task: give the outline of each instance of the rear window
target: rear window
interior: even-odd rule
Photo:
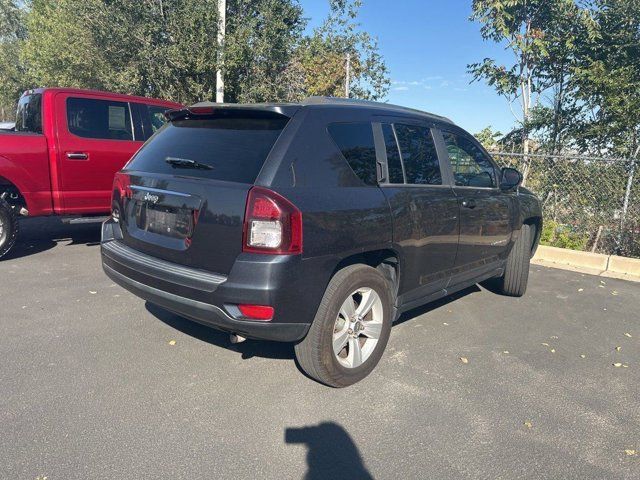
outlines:
[[[37,133],[42,134],[42,94],[30,94],[28,95],[24,95],[20,98],[16,116],[15,131]]]
[[[370,122],[362,123],[338,123],[329,125],[328,130],[330,135],[357,176],[367,185],[377,185],[376,158],[376,154],[372,126]]]
[[[145,145],[133,159],[126,169],[143,172],[178,175],[243,183],[254,183],[269,153],[289,119],[283,118],[215,118],[203,119],[176,120],[161,128],[150,142]]]

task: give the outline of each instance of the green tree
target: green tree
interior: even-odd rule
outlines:
[[[213,99],[215,95],[215,74],[217,66],[217,0],[33,0],[28,18],[31,33],[24,48],[23,58],[28,64],[33,77],[43,84],[96,88],[172,99],[184,103]],[[227,31],[223,60],[227,88],[226,99],[231,102],[277,100],[287,96],[286,76],[291,58],[305,24],[301,9],[295,0],[230,0],[227,4]]]
[[[504,135],[499,131],[493,130],[492,126],[488,126],[483,129],[479,132],[474,135],[479,142],[489,151],[495,151],[499,150],[500,140]]]
[[[494,59],[486,58],[481,62],[469,65],[468,68],[475,80],[483,80],[495,88],[498,94],[507,99],[516,119],[518,133],[521,137],[522,150],[525,155],[530,152],[530,138],[532,114],[539,103],[539,94],[552,86],[557,86],[560,78],[564,82],[568,67],[563,64],[568,53],[564,50],[571,46],[571,40],[566,38],[565,27],[569,24],[576,8],[574,0],[473,0],[471,19],[480,22],[482,39],[504,44],[515,56],[515,62],[510,65],[499,65]],[[526,165],[523,173],[526,179],[527,171]],[[563,92],[559,96],[561,104]],[[559,114],[560,108],[553,111]],[[518,104],[517,110],[512,106]]]
[[[579,130],[576,134],[580,146],[584,149],[600,153],[607,152],[630,158],[637,156],[640,143],[640,0],[595,0],[590,4],[592,23],[580,50],[578,65],[575,72],[578,98],[584,105],[584,113]]]
[[[330,0],[330,13],[322,25],[315,30],[310,37],[304,39],[298,51],[298,56],[305,80],[305,90],[307,94],[329,96],[358,98],[372,100],[379,100],[386,96],[390,83],[388,69],[378,49],[377,40],[368,33],[362,30],[356,21],[362,0]]]
[[[27,35],[24,17],[25,13],[16,0],[0,0],[0,120],[12,119],[15,114],[16,101],[19,95],[28,85],[23,66],[20,62],[19,55],[21,47]]]

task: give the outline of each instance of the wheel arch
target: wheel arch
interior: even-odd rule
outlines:
[[[537,249],[542,231],[543,219],[539,216],[532,216],[523,220],[523,225],[527,225],[533,228],[534,230],[532,238],[531,253],[531,257],[534,256]]]
[[[20,207],[27,207],[27,203],[25,198],[20,189],[16,184],[0,174],[0,197],[3,197],[10,205]]]
[[[388,248],[362,252],[348,256],[339,261],[331,275],[332,278],[337,272],[350,265],[361,264],[367,265],[380,271],[380,272],[390,284],[394,300],[397,296],[400,282],[401,269],[400,260],[400,255],[395,250]]]

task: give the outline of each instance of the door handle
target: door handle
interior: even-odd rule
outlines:
[[[462,202],[462,206],[466,208],[473,209],[476,207],[476,202],[473,200],[463,200]]]
[[[70,152],[66,153],[67,158],[71,160],[87,160],[88,158],[88,154],[83,152]]]

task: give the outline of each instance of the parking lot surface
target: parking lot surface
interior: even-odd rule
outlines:
[[[96,225],[63,226],[55,219],[25,221],[22,245],[0,264],[0,479],[173,478],[291,478],[468,479],[502,478],[597,479],[640,478],[640,284],[533,266],[528,292],[523,299],[504,298],[478,286],[405,315],[394,327],[384,358],[370,377],[352,387],[339,390],[327,388],[305,377],[294,364],[292,345],[252,341],[232,346],[227,335],[192,323],[138,299],[111,282],[100,268],[99,229]]]

